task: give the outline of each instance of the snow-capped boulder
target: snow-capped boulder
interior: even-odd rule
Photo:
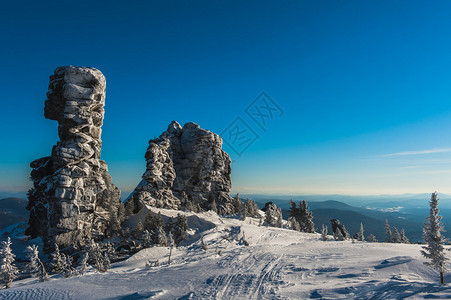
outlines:
[[[44,116],[49,119],[58,121],[58,134],[60,139],[52,150],[51,156],[38,159],[31,163],[32,170],[31,175],[34,185],[29,192],[29,202],[27,208],[30,212],[28,234],[33,237],[42,236],[46,251],[50,251],[56,242],[61,249],[74,244],[83,245],[85,239],[90,237],[102,238],[107,229],[111,213],[116,213],[119,203],[120,191],[113,185],[105,162],[100,160],[101,148],[101,127],[103,123],[105,96],[105,78],[99,70],[93,68],[66,66],[57,68],[50,78],[50,82],[45,103]]]
[[[231,188],[231,160],[227,153],[222,150],[222,139],[216,134],[204,129],[192,122],[185,124],[183,129],[178,122],[173,121],[165,132],[161,134],[159,138],[150,140],[146,155],[147,167],[141,182],[127,200],[127,206],[133,206],[132,212],[137,212],[145,204],[156,207],[177,209],[186,206],[188,202],[195,207],[198,206],[205,210],[216,209],[221,214],[234,213],[234,207],[229,193]]]

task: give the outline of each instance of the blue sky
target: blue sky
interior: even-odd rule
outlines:
[[[118,1],[37,2],[3,3],[0,12],[0,66],[2,145],[0,149],[0,191],[22,191],[29,188],[29,162],[50,153],[57,140],[57,122],[44,119],[43,109],[49,76],[58,65],[96,66],[107,78],[106,114],[104,120],[102,157],[108,164],[114,183],[125,191],[133,190],[145,168],[144,154],[150,139],[158,136],[173,119],[181,123],[192,121],[207,129],[220,134],[239,117],[260,137],[239,156],[228,144],[223,147],[232,156],[233,192],[284,194],[388,194],[433,192],[451,193],[451,17],[451,1],[334,1]],[[264,131],[244,111],[263,90],[284,112],[268,120]]]

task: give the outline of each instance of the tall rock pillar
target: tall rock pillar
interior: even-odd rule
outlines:
[[[32,168],[31,177],[34,185],[28,194],[29,202],[27,208],[30,212],[29,225],[27,232],[32,237],[42,236],[46,251],[51,251],[55,242],[62,248],[72,245],[83,245],[87,238],[101,239],[106,234],[112,213],[116,213],[119,204],[120,192],[112,183],[107,168],[107,164],[100,159],[101,149],[101,127],[103,123],[105,96],[105,77],[98,69],[83,67],[66,66],[57,68],[50,78],[50,82],[45,103],[44,116],[48,119],[55,120],[59,123],[58,130],[59,140],[52,150],[51,156],[35,160],[30,164]]]

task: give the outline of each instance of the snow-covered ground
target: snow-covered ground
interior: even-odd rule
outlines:
[[[162,247],[147,248],[124,261],[116,263],[105,273],[90,272],[86,275],[64,279],[54,275],[49,282],[39,283],[35,278],[13,282],[11,289],[0,291],[0,299],[193,299],[304,299],[309,298],[332,299],[399,299],[409,297],[414,298],[451,298],[451,287],[439,285],[439,274],[423,265],[424,260],[420,254],[420,245],[393,244],[343,241],[320,241],[320,234],[307,234],[285,229],[258,226],[259,220],[248,218],[245,222],[232,218],[221,218],[211,212],[197,214],[187,213],[190,226],[195,228],[185,245],[174,250],[171,265],[167,264],[169,249]],[[161,266],[145,267],[148,260],[159,260]],[[174,211],[161,209],[162,215],[177,215]],[[201,248],[200,236],[208,246],[206,252]],[[250,246],[245,246],[242,241],[243,233]],[[451,282],[451,275],[445,279]]]

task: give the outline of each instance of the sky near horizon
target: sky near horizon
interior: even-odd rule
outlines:
[[[3,3],[0,12],[0,66],[2,140],[0,151],[0,191],[24,191],[31,187],[29,162],[49,154],[57,139],[57,122],[43,118],[43,110],[49,77],[58,65],[94,66],[104,73],[107,83],[105,114],[102,137],[102,157],[107,163],[114,183],[125,192],[133,190],[145,169],[144,155],[149,139],[159,136],[173,119],[182,124],[191,121],[224,137],[224,150],[232,156],[232,192],[278,194],[385,194],[451,192],[451,2],[447,1],[333,1],[79,1],[75,2],[27,1]],[[238,140],[232,133],[234,128],[246,129],[248,136]]]

